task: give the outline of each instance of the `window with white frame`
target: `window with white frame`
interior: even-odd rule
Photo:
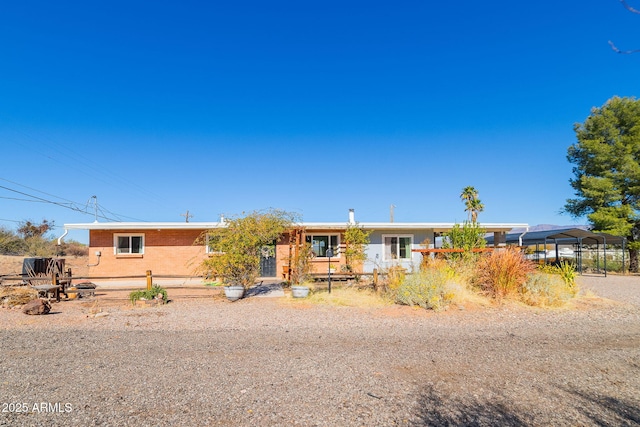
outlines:
[[[327,251],[330,247],[333,251],[333,257],[339,257],[339,234],[318,234],[316,235],[306,235],[306,242],[311,245],[312,250],[315,257],[327,257]]]
[[[209,254],[221,254],[223,253],[213,248],[214,244],[213,238],[207,232],[206,237],[205,245],[206,253]]]
[[[114,234],[114,248],[116,254],[144,254],[144,234]]]
[[[383,259],[385,261],[411,259],[412,255],[411,251],[412,245],[413,235],[383,235],[383,242],[384,246]]]

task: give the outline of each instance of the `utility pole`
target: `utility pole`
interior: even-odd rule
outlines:
[[[191,218],[194,216],[189,214],[189,210],[187,210],[186,213],[182,214],[179,214],[184,217],[185,217],[185,219],[187,223],[189,222],[189,218]]]
[[[98,207],[97,196],[93,195],[94,196],[91,196],[90,200],[93,199],[94,205],[94,222],[98,223]]]

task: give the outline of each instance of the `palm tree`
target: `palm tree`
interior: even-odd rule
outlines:
[[[470,210],[472,223],[476,223],[477,219],[478,213],[483,211],[484,209],[484,205],[480,200],[480,199],[475,198],[471,203]]]
[[[473,207],[476,202],[479,202],[478,197],[478,193],[474,186],[466,186],[462,191],[460,195],[461,200],[463,200],[465,204],[465,210],[468,214],[468,220],[471,221],[472,217]],[[483,205],[481,210],[483,209]]]

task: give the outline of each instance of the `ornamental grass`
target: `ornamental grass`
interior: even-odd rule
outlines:
[[[525,259],[521,252],[516,248],[509,247],[504,250],[497,250],[480,258],[476,267],[476,272],[473,283],[489,296],[498,300],[509,297],[517,297],[521,288],[528,279],[530,274],[534,271],[535,267],[531,261]]]

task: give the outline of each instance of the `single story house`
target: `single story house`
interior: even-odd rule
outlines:
[[[224,218],[217,222],[100,222],[64,224],[65,232],[58,240],[59,244],[68,230],[89,230],[90,277],[114,277],[143,276],[147,270],[151,270],[154,276],[199,276],[198,267],[205,258],[211,255],[205,241],[197,239],[207,230],[225,226]],[[423,248],[433,248],[436,237],[452,229],[455,223],[432,223],[364,222],[357,225],[370,233],[370,243],[366,249],[367,260],[362,267],[362,272],[369,273],[376,268],[386,268],[398,264],[410,269],[420,264],[422,255],[411,250]],[[270,249],[263,251],[262,277],[282,277],[288,269],[292,246],[295,242],[305,241],[311,244],[315,255],[312,260],[313,272],[321,274],[329,271],[330,264],[339,272],[344,264],[344,233],[349,224],[356,224],[352,209],[346,222],[306,222],[297,225],[295,229],[288,232]],[[493,233],[498,244],[504,242],[507,232],[514,228],[528,227],[525,223],[481,223],[482,227]],[[333,249],[333,257],[329,258],[328,248]]]

